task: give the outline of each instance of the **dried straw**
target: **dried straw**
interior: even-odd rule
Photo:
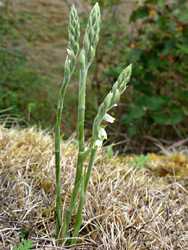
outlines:
[[[110,250],[123,249],[140,250],[147,249],[154,250],[161,249],[165,250],[188,249],[188,178],[187,174],[188,166],[188,159],[187,155],[156,156],[151,154],[149,164],[140,171],[134,167],[129,168],[128,164],[133,157],[115,157],[110,160],[104,150],[98,153],[86,197],[83,213],[84,222],[81,229],[79,242],[75,248],[79,250],[83,249]],[[25,230],[27,238],[33,241],[34,249],[42,249],[49,250],[70,248],[58,246],[57,242],[53,236],[55,232],[55,186],[54,139],[49,133],[31,128],[20,130],[14,128],[6,129],[0,126],[0,250],[11,249],[20,242],[19,233]],[[72,138],[61,144],[62,156],[61,162],[62,176],[62,197],[65,210],[68,203],[73,186],[77,156],[77,148]],[[171,166],[172,173],[168,172],[161,174],[157,171],[159,164],[162,169],[167,169]],[[177,161],[183,171],[174,172]]]

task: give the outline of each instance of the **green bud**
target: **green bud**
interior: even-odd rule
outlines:
[[[132,71],[132,64],[130,64],[126,69],[125,68],[118,79],[118,83],[119,82],[119,78],[120,78],[121,82],[119,88],[120,94],[122,94],[125,90],[127,87],[127,83],[129,82]]]
[[[78,40],[79,42],[80,32],[80,26],[78,18],[77,12],[74,6],[72,6],[71,11],[69,18],[69,23],[68,27],[69,39],[68,48],[73,51],[76,56],[77,54],[79,49]]]
[[[111,102],[110,107],[111,108],[116,104],[119,102],[120,98],[120,93],[119,89],[117,89],[113,97]]]
[[[69,49],[67,49],[67,54],[69,55],[70,59],[74,58],[75,56],[73,51]]]
[[[89,51],[89,44],[90,46],[88,35],[89,34],[85,33],[83,42],[83,46],[87,54]]]
[[[65,78],[69,78],[70,76],[70,62],[68,58],[68,55],[65,61],[64,70],[64,76]]]
[[[79,65],[82,71],[83,70],[85,69],[85,51],[86,50],[82,49],[79,56]]]
[[[114,94],[119,87],[118,81],[116,81],[113,86],[112,89],[112,91]]]
[[[92,25],[88,30],[88,34],[90,42],[91,43],[93,41],[94,37],[95,33],[94,35],[94,28],[93,30]]]
[[[113,95],[114,94],[110,91],[106,97],[105,98],[103,103],[104,103],[105,114],[106,113],[107,113],[109,107],[112,100]]]
[[[88,66],[90,66],[95,57],[95,48],[94,50],[93,46],[91,46],[90,51],[89,59],[88,64]]]

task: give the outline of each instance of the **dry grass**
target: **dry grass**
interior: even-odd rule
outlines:
[[[125,249],[142,250],[146,249],[153,250],[163,250],[188,249],[188,174],[188,155],[171,155],[167,157],[150,154],[150,163],[142,170],[127,167],[132,157],[116,157],[109,159],[104,150],[98,153],[88,190],[83,213],[83,222],[80,234],[80,241],[75,249],[87,249],[108,250]],[[58,247],[57,243],[53,236],[55,232],[55,218],[54,214],[55,202],[54,141],[49,134],[43,131],[37,131],[33,128],[22,130],[12,128],[8,129],[0,127],[0,242],[0,250],[11,249],[20,242],[19,233],[26,229],[28,238],[33,241],[34,249],[68,249],[64,247]],[[76,146],[71,139],[62,143],[62,151],[63,155],[61,160],[62,176],[63,207],[66,208],[70,195],[74,178],[77,155]],[[181,170],[176,171],[178,164]],[[167,171],[171,168],[171,172]]]

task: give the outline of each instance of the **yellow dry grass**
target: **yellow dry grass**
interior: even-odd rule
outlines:
[[[118,249],[137,250],[163,250],[188,249],[188,156],[184,154],[171,154],[167,156],[149,155],[150,161],[143,169],[139,170],[134,167],[127,167],[133,157],[116,157],[110,160],[104,150],[97,155],[86,197],[83,213],[83,223],[80,232],[80,240],[75,249],[114,250]],[[34,249],[66,249],[70,247],[60,247],[53,236],[55,232],[55,173],[54,138],[44,131],[38,131],[33,128],[21,130],[13,128],[7,129],[0,127],[0,250],[11,249],[20,242],[19,233],[25,230],[28,238],[33,241]],[[77,148],[70,137],[68,141],[62,142],[61,149],[62,153],[61,162],[62,190],[63,210],[66,209],[73,186],[77,156]]]

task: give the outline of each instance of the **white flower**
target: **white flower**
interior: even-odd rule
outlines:
[[[98,150],[102,147],[102,140],[97,140],[94,142],[93,149]]]
[[[115,121],[115,118],[109,115],[110,114],[105,114],[104,119],[106,121],[112,123]]]
[[[99,139],[103,140],[106,139],[107,139],[107,134],[104,128],[101,127],[100,126],[98,135]]]
[[[71,50],[67,48],[67,52],[69,56],[72,52]]]

